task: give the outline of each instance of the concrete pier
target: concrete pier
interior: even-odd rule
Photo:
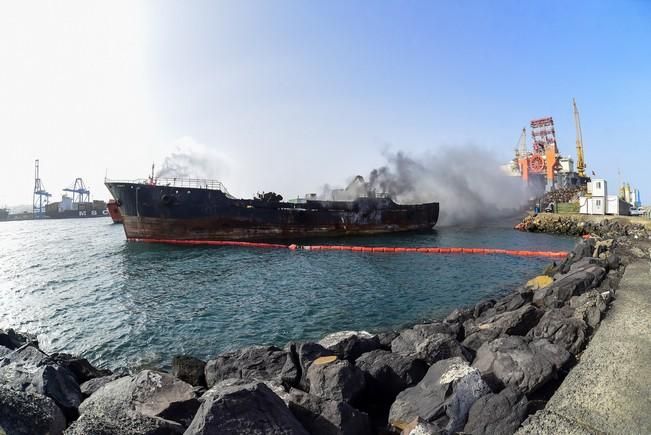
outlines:
[[[526,434],[651,434],[651,263],[648,258],[639,258],[628,265],[616,294],[616,300],[585,351],[581,356],[579,364],[573,368],[544,410],[531,417],[517,433]],[[645,247],[647,257],[649,250]]]

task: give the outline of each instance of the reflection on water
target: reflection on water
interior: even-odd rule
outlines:
[[[482,298],[509,290],[541,271],[549,260],[490,255],[376,254],[340,251],[316,252],[230,247],[191,247],[125,243],[123,229],[106,218],[48,221],[0,222],[0,297],[0,327],[14,327],[38,333],[45,350],[82,353],[94,362],[115,365],[168,364],[173,353],[189,353],[202,357],[247,344],[272,343],[282,345],[290,339],[317,338],[330,331],[346,329],[382,329],[404,325],[417,320],[443,316],[456,306],[473,303]],[[305,241],[310,244],[320,243],[397,246],[464,246],[518,249],[567,250],[575,243],[571,238],[515,232],[507,225],[490,225],[480,228],[442,227],[429,233]]]

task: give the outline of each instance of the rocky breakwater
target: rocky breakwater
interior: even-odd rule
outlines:
[[[648,231],[647,226],[629,217],[609,217],[593,215],[538,213],[533,213],[525,216],[514,228],[523,231],[577,236],[592,235],[602,238],[609,239],[619,238],[624,242],[629,242],[633,240],[648,237]]]
[[[579,357],[614,297],[623,269],[617,240],[583,239],[562,263],[549,266],[545,273],[505,297],[481,301],[474,306],[455,310],[443,320],[416,325],[403,330],[374,334],[358,331],[332,333],[318,342],[291,342],[282,348],[271,346],[255,346],[220,354],[206,362],[190,356],[174,357],[170,374],[157,369],[136,372],[99,370],[82,358],[64,354],[44,354],[33,337],[10,330],[0,332],[0,434],[144,434],[440,434],[465,433],[477,434],[514,433],[529,415],[543,408],[548,398]]]

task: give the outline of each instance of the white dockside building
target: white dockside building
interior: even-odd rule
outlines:
[[[605,179],[594,179],[587,184],[587,196],[579,196],[580,214],[603,215],[630,215],[630,204],[620,199],[618,195],[608,195],[607,183]]]

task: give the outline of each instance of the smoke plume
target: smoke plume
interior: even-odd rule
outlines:
[[[224,161],[224,157],[219,155],[214,151],[204,145],[197,143],[190,137],[185,137],[178,140],[175,145],[174,150],[164,158],[162,165],[155,175],[161,178],[183,178],[206,179],[215,179],[223,176],[227,166]]]
[[[388,164],[373,170],[367,179],[369,188],[377,193],[384,192],[390,194],[393,199],[400,203],[419,203],[436,201],[440,203],[440,213],[439,224],[444,225],[480,223],[488,219],[512,215],[525,205],[530,196],[530,192],[518,177],[507,176],[500,168],[500,163],[489,152],[473,147],[445,148],[414,158],[402,152],[386,154]]]

